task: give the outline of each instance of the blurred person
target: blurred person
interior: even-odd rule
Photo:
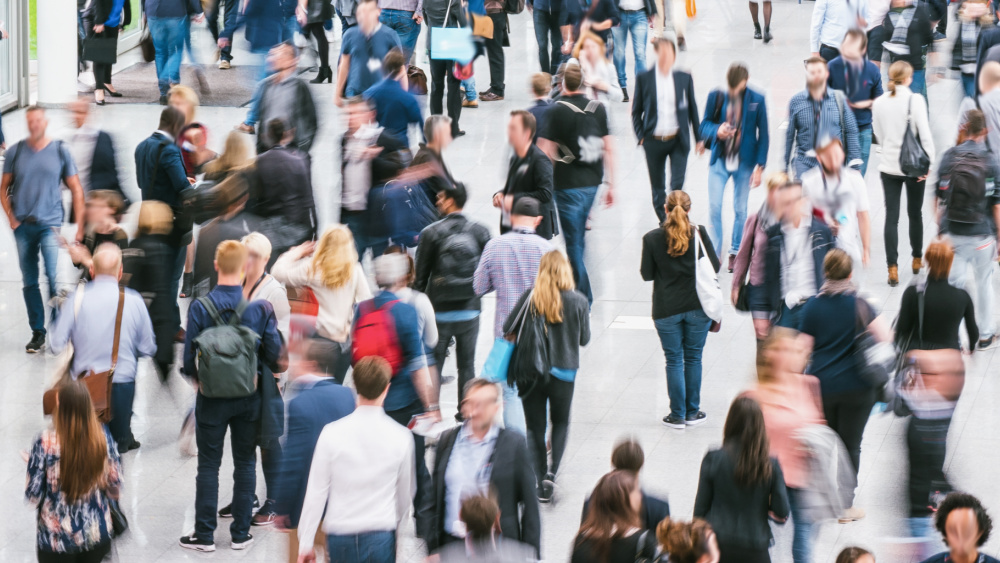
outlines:
[[[433,467],[433,488],[427,498],[427,529],[417,531],[425,540],[429,552],[452,543],[473,540],[461,518],[462,503],[466,498],[487,494],[494,494],[500,508],[499,531],[502,537],[531,546],[535,559],[540,556],[541,526],[535,479],[523,433],[508,426],[501,427],[495,423],[501,395],[497,384],[476,377],[466,384],[461,406],[464,423],[440,434]]]
[[[875,100],[883,94],[880,68],[867,58],[868,37],[862,29],[853,28],[848,30],[840,46],[840,55],[828,63],[829,76],[827,82],[829,87],[843,92],[857,124],[859,138],[861,165],[860,171],[862,176],[866,175],[872,143],[872,108]]]
[[[782,525],[789,515],[788,496],[781,467],[777,459],[769,457],[769,442],[761,409],[757,402],[748,397],[738,397],[733,401],[726,419],[722,448],[709,451],[703,459],[693,514],[707,521],[716,533],[720,555],[719,563],[738,562],[746,563],[771,562],[768,550],[773,538],[768,522],[769,518]]]
[[[27,484],[25,488],[25,502],[37,505],[36,528],[36,551],[39,562],[69,562],[82,563],[99,562],[111,551],[112,529],[111,505],[117,502],[123,485],[121,459],[110,431],[98,421],[87,387],[80,381],[71,381],[61,386],[58,391],[52,427],[41,432],[34,442],[27,459]]]
[[[727,89],[713,89],[706,102],[704,117],[701,122],[701,136],[711,148],[709,168],[709,198],[712,229],[710,233],[713,247],[721,251],[723,243],[722,209],[726,184],[732,179],[734,216],[727,271],[732,272],[743,238],[743,227],[746,222],[747,202],[750,190],[760,185],[763,171],[766,166],[769,139],[765,99],[763,95],[748,87],[749,71],[743,63],[732,63],[727,70]]]
[[[742,394],[757,402],[762,412],[765,430],[769,441],[771,456],[777,459],[783,473],[790,506],[793,528],[792,556],[795,563],[809,563],[813,561],[812,546],[816,524],[809,515],[808,489],[815,489],[818,484],[810,482],[810,454],[806,444],[796,436],[799,431],[811,425],[826,424],[821,410],[819,381],[814,377],[803,373],[807,356],[797,332],[787,328],[777,327],[771,331],[763,345],[757,366],[758,386]]]
[[[772,11],[772,2],[769,0],[751,0],[748,2],[753,25],[754,23],[754,39],[763,39],[765,44],[769,43],[774,37],[770,32],[770,26]],[[764,26],[762,34],[758,16],[758,5],[762,3],[763,7]]]
[[[542,381],[537,381],[532,389],[523,390],[522,400],[535,469],[539,482],[538,492],[539,502],[548,503],[552,501],[556,477],[566,447],[575,379],[580,366],[580,348],[588,344],[591,337],[589,307],[581,293],[575,290],[568,261],[562,251],[554,250],[543,255],[540,263],[538,277],[533,288],[524,292],[504,324],[504,334],[517,332],[516,312],[530,306],[530,313],[543,317],[551,370]],[[548,460],[546,441],[548,420],[551,416],[551,465]]]
[[[699,299],[696,286],[696,271],[698,259],[708,256],[714,270],[718,272],[721,266],[704,226],[694,226],[690,220],[691,199],[684,191],[670,192],[665,207],[667,217],[662,226],[644,234],[640,272],[644,281],[654,281],[652,315],[666,360],[667,389],[670,400],[670,413],[662,419],[663,424],[671,428],[683,430],[687,426],[694,426],[705,422],[707,415],[699,409],[702,374],[702,354],[712,321],[705,313]],[[696,254],[698,246],[702,251]],[[693,238],[699,237],[700,243]]]
[[[201,3],[194,0],[141,0],[142,12],[146,18],[155,48],[155,65],[160,97],[159,101],[160,105],[167,105],[169,88],[180,83],[180,70],[184,40],[188,27],[187,18],[198,23],[204,20]]]
[[[620,439],[616,444],[611,457],[612,471],[628,471],[634,473],[638,478],[645,461],[645,455],[640,444],[633,438]],[[661,499],[642,490],[639,513],[642,529],[656,531],[659,523],[670,516],[669,504],[666,499]],[[584,501],[581,522],[585,521],[589,513],[590,501],[590,493]]]
[[[393,254],[402,256],[406,259],[408,268],[405,275],[395,282],[394,286],[386,288],[398,297],[401,302],[411,305],[417,313],[418,328],[429,368],[432,372],[432,376],[438,375],[433,352],[438,342],[438,333],[435,318],[435,311],[427,295],[420,291],[413,289],[412,285],[416,277],[414,260],[407,252],[405,247],[394,245],[387,248],[385,255]]]
[[[226,183],[232,184],[232,192],[227,192],[232,199],[223,203],[221,214],[210,221],[203,223],[198,233],[195,249],[191,297],[202,297],[217,285],[217,272],[214,266],[215,250],[221,242],[229,240],[238,241],[249,233],[263,229],[265,225],[261,219],[246,211],[249,189],[249,184],[244,177],[227,178]]]
[[[539,201],[529,196],[525,196],[518,199],[511,207],[511,231],[489,241],[484,248],[473,278],[474,292],[480,297],[496,290],[497,296],[494,318],[494,338],[501,338],[505,336],[503,325],[524,292],[534,286],[542,257],[555,248],[549,242],[538,235],[536,230],[542,220]],[[503,413],[504,426],[526,435],[526,426],[523,409],[517,387],[508,385],[506,379],[500,382],[503,395],[504,406]]]
[[[677,521],[668,518],[661,522],[656,529],[656,533],[660,549],[662,549],[662,563],[718,563],[720,556],[716,536],[710,525],[703,520],[695,518],[689,523]]]
[[[458,404],[462,403],[465,384],[475,377],[475,351],[480,325],[481,300],[474,290],[473,277],[484,249],[490,238],[490,232],[486,227],[467,218],[463,211],[468,195],[463,183],[445,186],[438,196],[437,206],[444,218],[427,227],[421,232],[416,254],[414,289],[426,293],[433,307],[438,339],[433,351],[435,364],[442,375],[451,342],[455,341],[455,354],[458,376]],[[455,417],[461,422],[461,411]]]
[[[610,117],[610,102],[617,102],[622,101],[624,88],[620,89],[614,85],[615,70],[607,56],[607,48],[603,40],[596,34],[588,30],[581,33],[572,53],[573,58],[580,66],[583,73],[583,92],[588,98],[600,101],[604,106]]]
[[[360,95],[383,78],[381,71],[383,61],[391,49],[400,47],[399,37],[394,30],[379,23],[380,11],[376,0],[360,0],[357,6],[356,14],[358,25],[345,31],[341,41],[342,45],[334,94],[334,103],[339,107],[343,106],[344,100]]]
[[[112,138],[107,132],[93,127],[89,121],[90,104],[84,98],[78,98],[68,104],[73,116],[74,131],[66,138],[66,143],[76,165],[81,186],[85,192],[96,190],[110,190],[118,192],[123,199],[126,208],[129,204],[129,198],[125,195],[119,180],[115,147]]]
[[[423,181],[429,197],[433,195],[435,202],[437,195],[447,187],[452,186],[456,183],[443,158],[443,151],[454,141],[451,132],[451,118],[443,115],[429,115],[423,123],[423,134],[425,142],[421,143],[418,150],[410,163],[411,168],[424,166],[428,169],[424,173],[430,177]]]
[[[265,270],[272,254],[272,246],[267,237],[258,232],[252,232],[242,238],[240,242],[246,247],[247,251],[246,273],[243,281],[243,297],[249,302],[257,300],[264,300],[270,302],[274,311],[278,329],[286,344],[289,340],[289,322],[291,313],[286,290],[280,282]]]
[[[178,136],[176,142],[181,149],[187,176],[193,178],[202,173],[202,167],[218,155],[214,152],[207,148],[207,127],[195,120],[197,109],[200,105],[200,100],[197,94],[192,88],[181,85],[173,85],[168,92],[168,105],[181,111],[185,116],[185,123]]]
[[[64,214],[61,187],[64,183],[71,192],[73,213],[76,218],[84,218],[84,194],[72,155],[62,142],[48,137],[46,131],[48,124],[45,110],[37,106],[29,106],[25,113],[29,137],[11,146],[4,161],[2,180],[0,184],[0,201],[14,236],[22,279],[22,291],[32,336],[24,351],[38,354],[45,346],[45,307],[39,286],[39,255],[44,263],[48,286],[49,299],[57,296],[57,274],[59,250],[58,231],[63,226]],[[74,242],[81,242],[85,234],[85,221],[78,221]]]
[[[862,548],[858,547],[845,547],[838,555],[835,563],[875,563],[874,555]]]
[[[805,172],[816,167],[818,163],[813,153],[822,132],[840,132],[841,141],[846,148],[847,165],[857,169],[861,158],[858,127],[845,95],[839,91],[828,87],[829,73],[826,60],[818,56],[813,56],[805,61],[806,89],[795,94],[790,100],[782,171],[799,180]],[[831,0],[835,2],[846,2],[846,0]]]
[[[125,18],[124,9],[125,0],[97,0],[89,3],[89,10],[84,10],[84,27],[86,31],[87,38],[95,38],[114,39],[114,45],[117,50],[117,39]],[[96,105],[105,105],[105,94],[112,97],[122,97],[120,93],[111,86],[112,74],[112,64],[94,61],[92,66],[95,83],[94,93]],[[131,5],[127,17],[131,18]]]
[[[226,138],[222,153],[204,166],[204,179],[219,184],[232,174],[242,172],[254,163],[254,156],[245,135],[237,131],[230,131]]]
[[[59,354],[69,345],[73,345],[72,374],[100,373],[113,369],[110,401],[112,420],[107,424],[120,455],[140,447],[131,430],[131,421],[139,356],[153,356],[157,351],[152,322],[139,292],[119,286],[123,272],[122,250],[112,243],[104,243],[96,248],[90,268],[92,281],[75,289],[81,293],[78,306],[75,292],[65,300],[50,339],[52,353]],[[117,312],[121,311],[120,330],[116,334]]]
[[[362,359],[355,367],[353,377],[357,395],[357,408],[351,413],[325,426],[320,433],[313,453],[298,526],[299,562],[315,561],[312,545],[319,525],[326,534],[329,560],[341,563],[394,562],[396,558],[396,532],[409,511],[418,478],[414,471],[414,443],[408,430],[394,421],[383,408],[390,386],[391,368],[384,359],[372,356]]]
[[[647,69],[646,62],[646,48],[648,31],[657,13],[657,3],[653,0],[625,0],[624,3],[618,0],[617,4],[620,20],[620,24],[612,28],[614,65],[617,71],[618,85],[621,89],[623,96],[621,101],[628,102],[626,55],[628,43],[628,36],[631,35],[634,58],[635,74],[636,78]]]
[[[82,242],[70,244],[67,248],[73,264],[81,270],[82,281],[89,281],[91,277],[90,270],[93,265],[93,254],[102,243],[110,243],[116,246],[121,250],[128,248],[129,241],[127,233],[119,225],[115,219],[123,213],[121,198],[118,193],[110,190],[95,190],[87,193],[86,213],[85,215],[86,233]]]
[[[977,93],[985,93],[982,89],[981,78],[982,68],[989,62],[1000,62],[1000,49],[995,48],[1000,42],[1000,27],[995,25],[992,27],[981,31],[977,40],[976,69],[975,83],[978,88]],[[996,23],[997,19],[996,14],[1000,9],[992,3],[990,3],[991,16]]]
[[[1000,218],[1000,170],[985,144],[987,131],[983,114],[978,110],[970,110],[966,115],[966,123],[960,131],[961,143],[945,152],[941,159],[938,171],[938,183],[935,189],[940,233],[949,235],[955,251],[955,262],[949,277],[949,283],[962,290],[967,287],[970,275],[975,278],[976,293],[972,293],[980,341],[975,345],[980,350],[990,348],[996,341],[993,280],[997,253],[997,223]]]
[[[552,75],[546,72],[532,74],[530,85],[533,99],[533,104],[526,109],[535,119],[536,126],[532,139],[532,143],[537,142],[537,133],[539,128],[544,125],[545,115],[553,102],[549,96],[552,85]]]
[[[509,31],[509,20],[504,0],[484,0],[485,16],[491,20],[493,31],[492,37],[484,38],[484,49],[489,64],[490,86],[487,90],[479,92],[479,99],[484,102],[504,100],[505,90],[505,55],[503,50],[504,46],[510,44]],[[573,0],[563,0],[567,3]]]
[[[980,93],[977,97],[963,100],[959,108],[959,118],[958,123],[960,131],[964,128],[969,110],[979,109],[984,115],[987,132],[987,147],[996,160],[1000,154],[1000,62],[990,61],[983,64],[978,76],[978,86]],[[993,147],[997,147],[996,151]]]
[[[216,44],[221,37],[227,37],[231,39],[236,27],[239,16],[240,2],[236,0],[213,0],[208,2],[206,15],[208,28]],[[230,42],[218,50],[218,69],[226,70],[231,68],[232,54],[232,46]],[[218,21],[221,13],[223,17],[223,24],[221,30]]]
[[[750,238],[742,244],[733,264],[732,289],[731,301],[735,305],[739,300],[739,293],[742,285],[747,295],[747,307],[750,312],[759,356],[764,339],[770,330],[771,308],[768,302],[769,289],[765,286],[766,254],[769,229],[780,221],[779,189],[789,183],[786,173],[779,172],[771,175],[767,182],[767,197],[758,211],[748,217],[742,231]]]
[[[619,26],[621,22],[616,0],[598,0],[594,2],[586,2],[582,0],[565,0],[560,15],[562,20],[560,25],[563,38],[562,55],[570,55],[576,42],[580,38],[583,31],[590,31],[595,33],[607,44],[612,41],[612,27]]]
[[[670,38],[656,37],[653,42],[657,57],[654,67],[637,76],[632,103],[632,124],[636,136],[645,153],[652,191],[652,204],[660,224],[666,220],[664,205],[666,198],[665,171],[666,161],[670,159],[670,190],[676,191],[684,188],[687,161],[693,138],[697,155],[703,154],[705,145],[702,138],[692,77],[689,73],[673,69],[676,58],[676,45]]]
[[[909,87],[915,93],[920,94],[927,100],[926,69],[926,52],[933,51],[934,33],[928,3],[909,0],[892,0],[889,11],[883,20],[881,34],[884,39],[883,48],[888,51],[890,64],[899,61],[908,62],[913,69],[912,83]]]
[[[458,138],[466,133],[460,129],[459,121],[463,107],[478,107],[474,85],[466,90],[468,104],[463,100],[461,91],[462,82],[453,71],[456,62],[452,60],[430,58],[430,46],[427,51],[430,67],[430,80],[429,113],[433,115],[441,115],[447,107],[447,114],[451,119],[451,137]],[[423,18],[427,25],[427,44],[431,44],[431,36],[436,28],[457,27],[465,27],[467,23],[466,11],[460,0],[428,0],[422,2]],[[444,97],[446,84],[448,92],[446,102]]]
[[[560,24],[562,18],[561,12],[566,9],[561,0],[532,0],[525,3],[532,17],[533,27],[538,48],[538,53],[540,72],[555,75],[563,58],[561,47],[562,39]]]
[[[597,483],[590,499],[590,508],[574,540],[570,562],[575,563],[631,563],[638,559],[652,560],[658,550],[655,536],[642,528],[639,514],[642,498],[638,477],[634,472],[617,470],[604,475]]]
[[[333,73],[329,62],[330,46],[326,35],[325,22],[331,19],[334,13],[332,0],[297,0],[296,15],[304,36],[315,40],[319,63],[318,74],[309,83],[320,84],[333,81]]]
[[[289,370],[291,377],[288,388],[294,393],[287,407],[288,432],[286,436],[277,484],[275,511],[278,515],[275,524],[278,529],[289,530],[289,563],[297,563],[299,553],[298,526],[315,449],[320,436],[326,426],[354,412],[355,400],[353,393],[322,371],[321,366],[328,354],[326,348],[334,344],[312,339],[306,343],[303,354]],[[319,532],[313,545],[325,549],[325,536]]]
[[[350,330],[354,317],[356,304],[373,297],[366,276],[358,260],[354,242],[349,230],[344,225],[334,225],[327,228],[316,242],[307,242],[293,248],[279,257],[271,269],[271,275],[288,288],[309,288],[313,293],[318,304],[318,314],[316,322],[316,337],[331,343],[326,349],[328,355],[320,360],[320,369],[339,383],[343,383],[350,365]]]
[[[867,266],[870,260],[870,244],[871,232],[870,205],[864,177],[856,170],[845,166],[843,146],[840,138],[827,134],[821,134],[816,147],[816,155],[819,165],[805,172],[801,177],[804,195],[813,206],[813,213],[823,220],[834,233],[836,247],[845,251],[855,263]]]
[[[525,563],[535,561],[535,553],[533,548],[517,541],[506,538],[501,535],[501,514],[496,501],[484,494],[466,497],[461,503],[459,517],[466,530],[466,542],[452,542],[445,545],[436,553],[428,556],[427,563]]]
[[[296,48],[291,43],[281,43],[272,47],[268,53],[268,65],[274,72],[260,84],[259,123],[268,124],[274,119],[280,119],[285,125],[285,130],[292,132],[292,141],[287,144],[305,153],[309,153],[317,131],[317,114],[313,99],[306,82],[297,75],[298,54]],[[283,142],[281,138],[274,138],[268,130],[262,128],[257,137],[257,150],[259,154]]]
[[[971,494],[955,492],[948,495],[938,507],[935,517],[935,525],[948,547],[948,551],[926,559],[923,563],[996,563],[1000,560],[980,552],[980,548],[986,543],[992,531],[992,520],[980,500]]]
[[[409,129],[411,124],[421,127],[423,123],[420,105],[413,94],[408,91],[407,62],[402,51],[397,47],[391,48],[381,61],[383,78],[372,86],[364,91],[363,95],[375,107],[376,121],[390,134],[400,139],[409,147]]]
[[[379,0],[378,5],[380,10],[379,19],[380,24],[384,25],[397,33],[402,51],[404,62],[404,68],[409,64],[416,46],[423,20],[422,0]]]
[[[781,220],[766,231],[767,241],[764,253],[764,287],[767,295],[772,325],[798,329],[804,304],[821,290],[824,279],[824,260],[829,250],[833,248],[834,240],[830,228],[818,220],[813,219],[811,206],[803,195],[802,185],[796,181],[779,186],[775,197],[776,215]]]
[[[217,522],[219,475],[226,435],[229,429],[234,464],[231,536],[233,550],[244,550],[254,542],[250,527],[253,520],[252,507],[256,484],[255,453],[262,424],[271,407],[268,382],[263,379],[273,372],[281,372],[282,341],[271,304],[263,300],[246,303],[241,286],[244,278],[248,253],[246,247],[234,240],[220,243],[216,252],[215,265],[219,273],[217,286],[206,296],[192,302],[188,309],[187,329],[183,355],[185,375],[199,382],[199,372],[204,356],[199,344],[199,337],[203,332],[228,322],[234,314],[238,316],[240,325],[257,333],[258,382],[256,391],[246,397],[224,398],[205,396],[199,385],[195,410],[198,463],[196,486],[194,532],[179,539],[181,547],[203,552],[215,551],[214,534]]]
[[[966,0],[959,4],[956,15],[958,19],[958,35],[952,47],[951,69],[959,72],[965,98],[975,98],[977,93],[976,81],[978,46],[980,35],[986,30],[994,26],[994,17],[991,11],[991,2],[972,0]]]
[[[615,175],[614,138],[610,133],[606,108],[602,104],[594,107],[582,91],[583,81],[582,69],[577,64],[567,64],[563,81],[563,92],[547,113],[544,130],[539,131],[538,147],[553,160],[554,196],[561,230],[564,236],[567,254],[573,270],[574,282],[578,290],[586,296],[589,304],[593,302],[593,294],[585,260],[586,221],[601,185],[606,186],[603,196],[603,203],[609,207],[615,202]]]
[[[849,29],[864,26],[865,4],[861,2],[854,2],[850,0],[819,0],[812,13],[810,31],[810,49],[813,57],[821,57],[828,63],[840,54],[839,49]]]
[[[530,197],[539,202],[542,219],[535,232],[541,237],[549,241],[558,232],[556,212],[553,202],[554,195],[553,184],[553,163],[548,157],[532,140],[537,137],[537,122],[530,110],[513,110],[510,115],[507,128],[508,142],[513,150],[504,189],[494,194],[492,201],[494,207],[500,209],[500,230],[501,234],[511,231],[511,211],[516,201],[523,197]]]

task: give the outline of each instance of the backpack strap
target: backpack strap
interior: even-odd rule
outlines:
[[[241,299],[240,303],[237,306],[229,320],[229,326],[239,327],[242,321],[242,316],[245,311],[248,307],[249,303],[246,299]]]
[[[217,309],[207,295],[197,299],[197,302],[201,304],[206,310],[215,325],[222,325],[227,324],[222,319]]]
[[[115,322],[114,333],[110,372],[113,374],[117,365],[119,350],[120,337],[123,314],[123,310],[125,302],[125,292],[124,287],[120,286],[119,291],[119,298]]]

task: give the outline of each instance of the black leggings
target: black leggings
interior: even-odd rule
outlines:
[[[886,208],[886,217],[884,229],[884,237],[887,262],[888,266],[897,265],[898,255],[898,228],[902,191],[905,183],[907,202],[907,211],[909,222],[909,240],[913,258],[922,256],[923,247],[922,209],[925,187],[925,181],[919,181],[915,178],[891,175],[881,172]]]
[[[859,467],[861,444],[864,430],[875,402],[875,390],[866,390],[826,395],[822,396],[822,406],[828,426],[836,432],[843,442],[851,460],[856,476]]]
[[[323,22],[308,23],[304,28],[304,32],[308,38],[310,36],[316,40],[320,61],[321,68],[325,68],[329,66],[329,44],[325,32]]]
[[[723,542],[719,542],[719,548],[720,554],[719,563],[771,563],[768,548],[758,549],[751,549],[741,546],[730,545]]]
[[[527,431],[527,435],[535,466],[536,478],[540,481],[549,473],[556,474],[566,448],[571,405],[575,383],[563,381],[551,375],[546,386],[537,387],[522,399]],[[552,421],[552,463],[549,467],[546,451],[546,423],[547,405]]]

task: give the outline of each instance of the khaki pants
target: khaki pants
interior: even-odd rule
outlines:
[[[316,561],[322,563],[327,561],[326,550],[326,536],[323,530],[322,523],[317,529],[314,541],[314,549],[316,556]],[[292,529],[288,531],[289,543],[289,563],[297,563],[300,546],[296,529]]]
[[[686,29],[686,6],[684,0],[655,0],[657,10],[657,14],[654,18],[654,32],[655,36],[663,36],[665,31],[677,37],[684,37]],[[664,9],[664,2],[668,5],[668,9]]]

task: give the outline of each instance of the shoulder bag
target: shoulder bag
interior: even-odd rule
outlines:
[[[515,343],[520,333],[520,327],[523,322],[525,313],[531,302],[532,294],[530,294],[515,316],[511,334],[496,338],[479,375],[489,381],[496,383],[507,379],[511,360],[514,351]]]
[[[700,228],[695,224],[694,229],[695,249],[694,253],[695,263],[695,281],[697,293],[702,308],[706,315],[713,321],[711,332],[718,332],[723,316],[723,297],[721,287],[716,273],[707,252],[702,252],[704,245]]]
[[[863,297],[855,296],[856,300],[855,305],[856,332],[852,345],[852,355],[861,380],[876,391],[878,402],[886,402],[887,397],[885,389],[890,380],[896,357],[893,345],[888,342],[878,342],[867,328],[874,319],[869,317],[864,306]]]
[[[544,316],[534,311],[530,304],[530,298],[524,306],[524,311],[511,357],[507,380],[509,386],[516,386],[520,397],[526,396],[538,385],[544,386],[549,380],[551,369],[550,351],[547,336],[547,322]]]
[[[472,36],[472,29],[458,26],[450,28],[448,27],[451,5],[457,0],[449,0],[449,4],[444,18],[442,27],[435,27],[430,29],[430,59],[435,60],[451,60],[464,65],[472,61],[475,57],[476,51]]]
[[[913,132],[911,128],[911,108],[913,96],[917,94],[911,94],[908,102],[906,126],[901,145],[898,164],[901,170],[905,176],[917,178],[926,176],[930,167],[930,159],[919,142],[917,137]]]

